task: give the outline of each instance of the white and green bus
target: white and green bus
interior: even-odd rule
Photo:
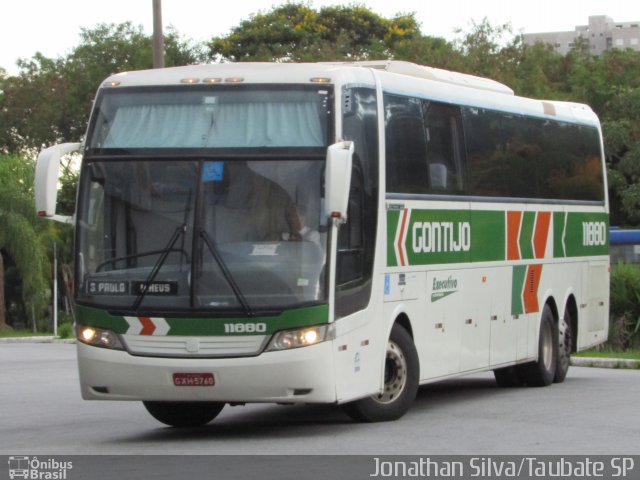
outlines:
[[[114,74],[98,90],[84,143],[52,146],[38,157],[35,200],[39,215],[75,224],[76,311],[81,392],[86,400],[140,400],[157,420],[173,426],[199,426],[212,420],[226,404],[257,402],[340,404],[357,421],[380,421],[400,418],[410,407],[420,385],[474,372],[493,371],[500,386],[541,386],[565,380],[570,354],[607,339],[609,298],[608,207],[600,125],[595,114],[585,105],[519,98],[498,82],[402,62],[383,61],[347,64],[218,64]],[[82,154],[77,209],[72,219],[55,214],[59,157],[75,150]]]

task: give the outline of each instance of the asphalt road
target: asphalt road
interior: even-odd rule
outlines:
[[[232,454],[236,455],[309,454],[411,455],[462,454],[482,455],[607,454],[622,455],[639,453],[638,403],[640,398],[640,370],[622,370],[572,367],[565,383],[545,388],[500,389],[496,387],[492,374],[480,374],[422,387],[411,411],[397,422],[368,424],[354,423],[337,408],[329,406],[250,405],[241,407],[228,407],[206,428],[190,430],[172,429],[159,424],[136,402],[87,402],[80,399],[74,344],[0,344],[0,455],[157,454]]]

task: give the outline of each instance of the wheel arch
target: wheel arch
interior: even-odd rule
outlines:
[[[555,323],[557,324],[559,320],[559,312],[555,298],[553,295],[548,295],[544,303],[545,306],[549,306],[552,312],[554,319]]]
[[[414,334],[410,319],[406,312],[402,312],[397,315],[395,319],[394,324],[398,324],[403,327],[414,341],[415,342]]]
[[[390,338],[392,329],[396,324],[402,327],[407,332],[417,350],[419,345],[416,345],[416,341],[413,324],[410,315],[402,305],[398,305],[393,311],[391,315],[388,317],[390,320],[387,326],[387,339]],[[418,365],[421,369],[420,355],[418,351]]]

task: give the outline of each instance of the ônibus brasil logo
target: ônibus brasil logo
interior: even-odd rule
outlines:
[[[48,480],[67,480],[67,471],[73,468],[72,461],[59,461],[51,458],[43,459],[38,459],[38,457],[20,456],[9,456],[8,462],[9,476],[10,480],[17,479]]]

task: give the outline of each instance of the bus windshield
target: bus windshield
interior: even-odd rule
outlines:
[[[321,210],[321,184],[324,164],[322,160],[125,160],[86,161],[82,175],[80,202],[78,213],[78,301],[133,312],[141,310],[219,310],[250,314],[259,311],[271,311],[296,305],[323,302],[325,295],[324,271],[326,254],[326,231]]]

